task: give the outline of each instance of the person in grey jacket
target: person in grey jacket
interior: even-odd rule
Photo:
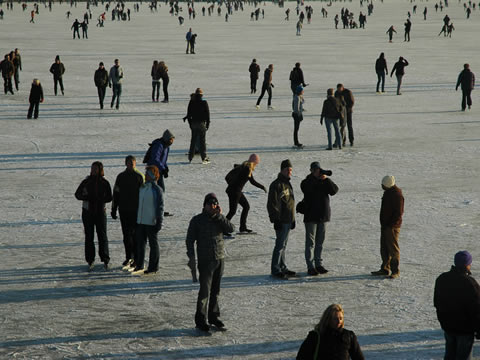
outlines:
[[[304,99],[303,95],[304,93],[304,89],[302,85],[298,85],[295,90],[295,94],[293,95],[292,108],[292,116],[294,120],[294,135],[293,133],[294,141],[294,145],[298,148],[302,148],[304,145],[300,143],[298,139],[298,133],[301,121],[303,120],[303,109]]]
[[[223,322],[219,319],[220,315],[220,310],[218,302],[221,280],[224,268],[224,245],[223,232],[229,233],[233,232],[235,228],[233,224],[223,215],[216,196],[214,193],[210,193],[205,196],[203,204],[203,212],[191,218],[187,233],[186,241],[187,255],[189,259],[188,265],[192,271],[192,275],[195,271],[196,261],[194,245],[196,243],[200,286],[195,317],[196,328],[204,332],[208,332],[211,328],[207,323],[207,318],[209,323],[219,329],[225,328]]]
[[[116,98],[116,108],[118,111],[119,107],[120,98],[122,91],[122,83],[124,72],[123,74],[123,69],[119,64],[119,60],[115,58],[114,62],[114,66],[111,67],[109,74],[109,87],[111,87],[113,92],[111,103],[111,107],[112,109]]]

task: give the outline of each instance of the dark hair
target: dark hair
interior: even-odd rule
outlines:
[[[125,165],[130,161],[136,161],[136,160],[135,156],[131,155],[128,155],[125,159]]]
[[[103,177],[104,177],[104,168],[102,162],[98,161],[94,161],[96,162],[93,162],[91,166],[97,166],[99,170],[99,175]]]

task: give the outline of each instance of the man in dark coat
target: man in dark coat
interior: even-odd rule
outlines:
[[[249,67],[250,76],[251,88],[251,94],[256,93],[256,86],[259,75],[260,70],[260,66],[257,64],[256,59],[253,59],[252,62]]]
[[[440,275],[435,282],[434,297],[434,304],[437,313],[437,317],[444,332],[444,336],[446,341],[444,359],[471,359],[474,340],[474,335],[478,336],[480,329],[480,287],[476,280],[471,276],[471,271],[472,255],[467,251],[460,251],[455,254],[454,261],[455,265],[451,267],[451,270]]]
[[[404,68],[409,65],[408,61],[402,57],[399,57],[399,60],[395,63],[390,75],[392,78],[394,71],[397,79],[397,95],[401,95],[400,89],[402,84],[402,79],[405,73]]]
[[[167,164],[170,147],[173,143],[176,138],[170,130],[166,129],[163,134],[161,138],[154,140],[151,145],[151,151],[149,159],[145,159],[148,166],[149,165],[155,165],[158,169],[159,175],[157,183],[164,193],[165,190],[164,178],[167,178],[169,174],[169,169]]]
[[[30,105],[28,111],[27,118],[31,120],[32,112],[35,119],[39,118],[38,117],[39,111],[39,103],[44,101],[43,89],[38,79],[34,79],[32,83],[32,85],[29,97],[29,101]]]
[[[458,90],[458,87],[461,86],[462,94],[462,111],[465,111],[467,104],[469,109],[471,109],[472,101],[471,97],[471,93],[474,88],[475,82],[475,77],[473,73],[470,69],[469,64],[464,64],[464,70],[459,74],[456,86],[456,90]]]
[[[80,38],[79,30],[80,26],[81,26],[79,21],[77,20],[79,19],[75,19],[74,23],[72,24],[71,29],[73,29],[73,40],[77,34],[79,40]]]
[[[14,77],[15,85],[18,92],[18,85],[20,82],[19,76],[19,72],[22,71],[22,65],[21,56],[17,47],[14,52],[15,58],[14,56],[13,63],[15,68]]]
[[[305,209],[304,213],[305,235],[305,257],[308,274],[311,275],[325,274],[329,271],[323,266],[321,257],[326,230],[326,223],[330,221],[331,212],[329,196],[335,195],[338,191],[338,187],[332,180],[327,177],[327,174],[331,175],[331,171],[326,171],[321,168],[319,161],[311,162],[310,169],[311,173],[301,182],[301,189],[304,194],[304,203]]]
[[[106,87],[108,86],[108,71],[105,69],[103,61],[99,63],[99,68],[95,71],[94,78],[95,85],[97,88],[98,96],[100,105],[100,109],[103,109],[103,105],[106,91]]]
[[[295,67],[291,70],[290,74],[289,79],[291,83],[291,88],[293,95],[294,93],[295,96],[297,87],[300,85],[305,88],[307,85],[304,80],[303,70],[301,69],[301,65],[298,61],[295,65]]]
[[[0,62],[0,68],[4,82],[4,92],[6,95],[8,91],[9,92],[13,95],[12,81],[12,77],[14,73],[14,66],[8,54],[4,55],[4,60]]]
[[[354,137],[353,124],[352,113],[353,115],[354,97],[352,91],[348,89],[344,88],[343,84],[337,84],[337,90],[334,97],[337,97],[337,93],[343,100],[345,104],[346,120],[345,118],[348,131],[348,136],[351,147],[354,145]],[[345,146],[346,142],[346,138],[345,129],[341,130],[342,138],[342,145]]]
[[[224,268],[224,259],[225,255],[223,233],[230,233],[234,231],[235,227],[222,213],[217,197],[214,193],[210,193],[205,196],[202,213],[193,217],[190,222],[187,233],[186,241],[187,255],[189,259],[188,266],[192,270],[192,274],[197,272],[195,268],[198,260],[198,266],[200,287],[198,295],[195,318],[196,327],[203,332],[207,332],[211,329],[207,322],[219,329],[225,328],[223,322],[219,319],[220,315],[220,310],[218,301],[220,292],[220,286]],[[195,254],[195,241],[196,243],[196,257]]]
[[[323,125],[323,119],[325,119],[325,125],[327,130],[328,146],[325,150],[333,150],[332,144],[331,127],[333,125],[335,133],[335,140],[334,147],[342,148],[342,140],[339,128],[339,121],[343,115],[341,114],[342,107],[338,100],[334,96],[334,91],[331,87],[327,91],[327,98],[323,104],[320,120],[320,124]]]
[[[256,107],[258,110],[260,107],[260,103],[266,91],[267,93],[268,91],[268,109],[274,109],[271,105],[272,93],[272,89],[274,86],[272,82],[272,80],[273,64],[269,64],[269,65],[266,70],[265,68],[264,76],[264,80],[262,86],[261,94],[257,100]]]
[[[389,74],[388,73],[387,62],[386,62],[384,53],[382,52],[379,57],[376,61],[375,66],[376,73],[378,79],[376,87],[376,92],[379,93],[380,82],[381,84],[382,94],[384,91],[385,80],[385,76]]]
[[[387,175],[382,180],[382,187],[384,191],[382,199],[380,214],[381,233],[380,242],[380,251],[382,262],[380,270],[370,273],[375,276],[388,276],[391,269],[390,279],[394,279],[400,276],[399,267],[400,251],[398,241],[404,208],[404,198],[401,189],[396,186],[394,176]]]
[[[50,73],[54,74],[53,75],[54,83],[54,91],[55,97],[57,94],[57,84],[59,84],[63,96],[64,94],[63,77],[64,71],[65,73],[65,68],[63,63],[61,63],[59,55],[57,55],[55,59],[55,62],[51,65],[50,69]]]
[[[203,91],[201,88],[197,88],[188,105],[187,117],[191,130],[191,136],[190,147],[188,157],[189,161],[191,162],[195,154],[195,147],[198,142],[199,145],[199,150],[203,164],[208,164],[210,161],[206,152],[206,133],[210,125],[210,115],[208,103],[203,97]]]

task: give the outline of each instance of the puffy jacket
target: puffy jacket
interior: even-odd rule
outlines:
[[[475,82],[475,77],[473,73],[470,69],[465,69],[459,74],[456,86],[457,89],[460,84],[462,90],[473,90]]]
[[[380,222],[382,226],[396,228],[400,228],[402,223],[402,217],[404,210],[404,198],[401,189],[395,185],[390,188],[384,191],[382,199],[380,214]]]
[[[313,174],[309,174],[301,183],[301,189],[304,194],[305,209],[304,220],[305,223],[310,222],[326,222],[330,221],[331,213],[329,195],[335,195],[338,191],[338,186],[329,178],[324,179],[324,180],[316,178]]]
[[[436,279],[434,293],[434,303],[437,313],[437,317],[443,330],[456,334],[471,334],[480,331],[480,287],[476,280],[464,269],[459,268],[452,266],[450,271],[442,274]]]
[[[106,69],[100,69],[100,68],[95,71],[94,78],[95,86],[98,87],[106,87],[108,84],[108,73]]]
[[[151,225],[150,226],[162,224],[163,220],[164,206],[163,191],[155,182],[151,181],[144,184],[139,190],[138,201],[137,224]]]
[[[83,209],[94,214],[101,214],[105,212],[105,203],[108,203],[112,201],[112,191],[109,182],[103,177],[90,175],[81,182],[75,193],[76,198],[83,201]]]
[[[143,176],[135,169],[134,171],[126,170],[122,172],[117,176],[114,187],[113,192],[113,196],[112,211],[116,211],[118,207],[122,211],[137,211],[138,207],[139,191],[144,182]]]
[[[55,78],[57,79],[62,77],[65,72],[65,68],[62,62],[58,63],[56,63],[56,62],[52,64],[50,68],[50,73],[52,73],[54,77]]]
[[[230,233],[234,231],[235,227],[226,217],[219,213],[211,215],[204,210],[202,213],[195,216],[191,219],[188,229],[186,239],[187,255],[190,259],[195,258],[194,243],[197,242],[197,255],[199,263],[206,261],[218,260],[224,258],[224,244],[223,233]]]
[[[158,138],[152,142],[152,147],[150,159],[148,161],[147,165],[155,165],[161,173],[165,171],[167,167],[167,162],[170,148],[165,142],[163,138]]]
[[[291,223],[295,221],[295,202],[293,190],[289,179],[281,173],[279,173],[277,179],[270,184],[268,195],[267,209],[269,216],[271,222]]]

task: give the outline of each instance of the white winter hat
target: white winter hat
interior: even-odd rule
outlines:
[[[387,189],[393,187],[395,184],[395,177],[391,175],[386,175],[388,176],[383,177],[382,181],[382,185]]]

